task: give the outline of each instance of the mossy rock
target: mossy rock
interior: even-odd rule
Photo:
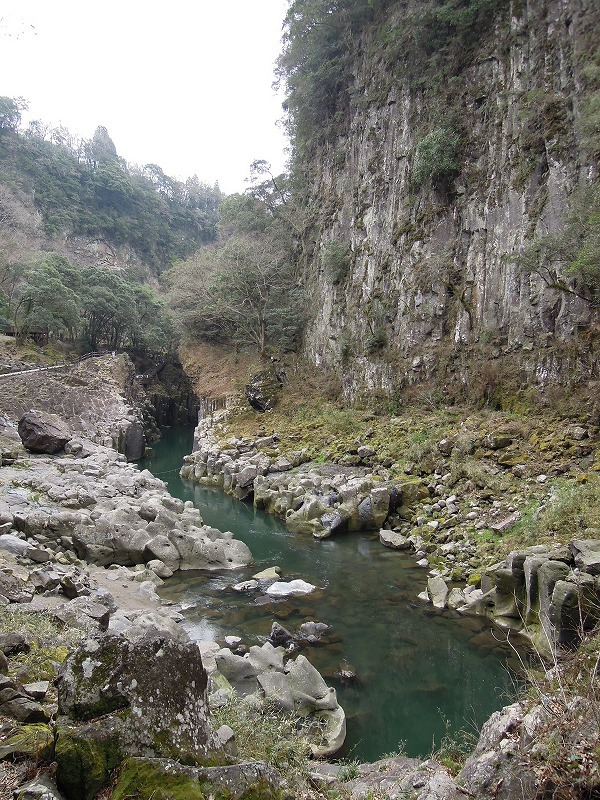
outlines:
[[[275,800],[283,800],[288,797],[281,788],[281,779],[277,772],[261,762],[251,762],[227,767],[205,768],[185,767],[172,760],[164,759],[132,758],[123,762],[118,779],[109,800],[210,800]]]
[[[272,410],[277,403],[283,383],[282,373],[271,371],[266,371],[255,374],[251,377],[245,389],[245,393],[246,399],[252,409],[261,413]]]
[[[57,765],[57,785],[68,800],[90,800],[104,787],[109,783],[111,771],[115,769],[121,759],[118,730],[119,717],[100,721],[78,727],[62,725],[58,725],[55,749],[55,758]]]
[[[12,732],[4,737],[0,745],[0,760],[9,756],[28,756],[39,764],[51,762],[54,758],[54,734],[50,727],[44,724],[31,724],[18,727]]]
[[[84,722],[111,714],[111,719],[118,720],[118,731],[124,755],[152,755],[178,759],[190,764],[205,763],[206,758],[219,748],[209,721],[206,697],[207,677],[197,646],[193,642],[180,640],[163,632],[147,631],[142,638],[132,641],[110,634],[103,634],[85,641],[67,662],[59,681],[59,711],[70,718]]]
[[[420,479],[408,479],[406,480],[396,481],[395,485],[401,494],[403,507],[411,507],[423,500],[429,498],[429,491],[425,482]]]
[[[516,452],[505,452],[497,458],[497,464],[502,467],[507,468],[511,468],[518,465],[526,463],[527,459],[522,453]]]

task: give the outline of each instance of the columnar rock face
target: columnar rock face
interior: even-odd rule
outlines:
[[[539,545],[510,553],[505,562],[489,567],[483,577],[481,590],[470,586],[453,597],[440,577],[429,579],[428,594],[432,604],[442,608],[448,605],[462,613],[483,614],[492,617],[497,624],[505,629],[521,631],[530,639],[538,651],[544,654],[551,654],[557,644],[567,646],[577,645],[585,633],[593,629],[600,619],[600,579],[596,573],[600,560],[600,541],[595,539],[571,541],[568,547],[553,547]]]
[[[347,395],[366,387],[387,390],[430,376],[452,361],[459,372],[466,367],[461,359],[477,350],[496,367],[504,358],[539,381],[575,367],[566,345],[576,342],[582,370],[590,370],[596,355],[577,334],[594,328],[595,312],[587,301],[554,287],[552,278],[521,272],[513,259],[533,235],[558,231],[564,223],[569,195],[580,182],[597,176],[597,164],[581,133],[590,98],[584,72],[598,28],[598,5],[584,0],[542,3],[528,0],[501,4],[464,63],[455,65],[455,79],[411,81],[402,71],[403,52],[395,62],[386,60],[383,41],[403,22],[394,19],[396,4],[356,44],[348,118],[303,167],[308,177],[305,202],[311,223],[304,243],[306,284],[318,300],[305,340],[306,354],[317,364],[327,364],[343,373]],[[414,172],[419,146],[428,135],[446,131],[455,123],[464,144],[450,187],[415,187]],[[346,275],[328,273],[326,251],[332,242],[348,249],[348,269]],[[389,344],[394,358],[380,357]]]

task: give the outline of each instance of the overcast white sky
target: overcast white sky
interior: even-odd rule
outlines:
[[[30,110],[27,117],[62,126],[83,137],[90,138],[98,125],[106,126],[120,156],[135,164],[157,163],[171,177],[185,178],[194,174],[211,185],[216,179],[226,193],[243,190],[252,160],[267,159],[278,173],[284,168],[286,140],[277,122],[282,117],[281,102],[272,89],[274,62],[280,49],[281,27],[287,6],[286,0],[172,0],[154,3],[148,0],[105,0],[94,3],[83,0],[1,0],[0,9],[0,95],[27,98]]]

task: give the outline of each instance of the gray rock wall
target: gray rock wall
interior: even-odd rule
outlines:
[[[310,228],[304,240],[306,284],[314,295],[316,312],[308,327],[304,350],[313,363],[331,365],[343,374],[345,393],[351,397],[362,387],[382,389],[389,393],[403,383],[419,381],[449,368],[464,370],[460,356],[480,353],[484,360],[504,359],[523,366],[529,377],[543,382],[575,368],[590,375],[595,356],[578,336],[599,323],[589,303],[571,294],[547,287],[537,275],[527,276],[511,260],[534,235],[558,231],[564,223],[568,197],[577,185],[596,176],[598,168],[580,140],[581,114],[586,99],[582,69],[591,44],[590,33],[599,26],[597,5],[586,0],[513,2],[482,40],[472,62],[451,81],[416,88],[377,58],[378,48],[368,32],[358,54],[347,130],[316,153],[306,171],[311,175],[306,199]],[[467,137],[460,158],[460,171],[449,192],[411,185],[417,143],[455,114]],[[350,248],[349,274],[335,282],[324,265],[323,253],[332,240]]]

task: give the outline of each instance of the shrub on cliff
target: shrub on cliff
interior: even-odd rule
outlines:
[[[580,186],[570,198],[570,210],[564,227],[558,232],[535,237],[525,248],[522,254],[516,259],[517,263],[526,274],[537,274],[547,287],[575,295],[589,302],[593,306],[600,305],[600,183],[597,181],[589,185]]]
[[[458,153],[460,144],[460,137],[456,132],[448,128],[436,128],[425,136],[417,145],[412,174],[413,187],[418,190],[429,183],[436,187],[447,188],[459,171]]]

